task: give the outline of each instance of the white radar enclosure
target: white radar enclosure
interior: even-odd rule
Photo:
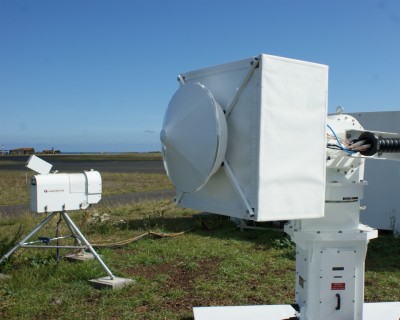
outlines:
[[[92,204],[96,204],[101,200],[102,188],[102,180],[99,172],[93,170],[80,173],[45,173],[41,174],[39,170],[43,163],[39,162],[37,159],[45,163],[48,163],[40,158],[34,157],[34,163],[42,163],[39,167],[31,165],[31,157],[26,166],[30,168],[35,167],[35,171],[40,173],[31,177],[31,201],[30,203],[31,211],[39,213],[50,212],[61,212],[65,211],[86,209]]]
[[[160,137],[165,168],[170,179],[177,189],[177,205],[254,221],[286,220],[315,218],[324,216],[327,106],[328,80],[328,67],[324,65],[263,54],[255,57],[179,75],[180,86],[168,105]]]

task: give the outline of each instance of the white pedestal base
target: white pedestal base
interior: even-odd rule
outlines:
[[[193,308],[194,316],[195,320],[243,320],[247,319],[256,320],[286,320],[295,317],[295,310],[289,305],[263,305],[259,306],[243,306],[221,307],[199,307]],[[382,303],[364,303],[363,320],[400,320],[400,302],[384,302]]]

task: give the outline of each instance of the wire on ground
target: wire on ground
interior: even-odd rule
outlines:
[[[128,239],[111,243],[107,243],[91,244],[92,246],[97,248],[104,247],[110,248],[123,246],[132,243],[141,239],[147,236],[154,236],[162,238],[171,238],[175,237],[180,236],[192,230],[193,229],[189,229],[189,230],[176,233],[169,233],[169,234],[153,232],[147,232],[133,238]]]

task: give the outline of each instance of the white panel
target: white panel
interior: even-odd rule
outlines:
[[[261,306],[241,306],[219,307],[201,307],[193,308],[194,316],[195,320],[243,320],[247,319],[256,320],[279,320],[288,319],[294,317],[296,313],[292,306],[288,305],[265,305]]]
[[[101,196],[102,190],[102,181],[100,173],[97,171],[92,171],[85,171],[84,174],[85,174],[87,178],[88,190],[88,194],[100,194]],[[89,203],[91,203],[90,200]]]
[[[259,190],[259,219],[278,220],[287,220],[320,217],[324,216],[325,184],[325,158],[326,142],[325,138],[326,124],[328,84],[328,70],[326,66],[274,57],[268,56],[262,56],[262,83],[261,120],[259,174],[260,183]]]
[[[320,319],[330,320],[343,319],[354,319],[354,302],[356,277],[357,253],[355,250],[346,250],[334,248],[322,249],[321,256],[320,286],[319,290],[320,294]],[[338,298],[336,294],[340,295],[340,310],[335,310],[338,305]]]
[[[196,71],[184,73],[183,75],[185,79],[186,83],[193,83],[200,82],[206,87],[210,89],[212,88],[211,92],[218,103],[222,106],[227,106],[230,102],[245,76],[252,60],[253,59],[245,59],[243,60],[224,64]]]
[[[86,191],[86,178],[84,174],[82,173],[77,173],[75,174],[68,174],[68,176],[70,183],[70,192],[73,193],[85,193]]]
[[[260,70],[258,67],[242,92],[230,116],[227,120],[228,134],[228,144],[226,152],[226,156],[240,184],[253,207],[257,207],[258,171],[258,148],[260,100]],[[181,201],[181,206],[242,218],[249,218],[246,208],[221,167],[209,180],[205,186],[195,193],[186,193]],[[252,58],[184,74],[187,84],[193,81],[203,83],[210,91],[218,103],[224,110],[231,101],[245,78],[251,65]]]
[[[31,155],[27,162],[26,167],[36,172],[41,174],[45,174],[49,173],[52,167],[53,166],[49,163],[38,157],[34,155]]]
[[[256,320],[279,320],[288,319],[294,316],[295,310],[289,305],[262,305],[258,306],[242,306],[220,307],[198,307],[193,309],[195,320],[249,320],[247,319]],[[364,303],[363,320],[398,320],[400,317],[400,302],[384,302],[382,303]]]
[[[67,174],[48,174],[46,175],[35,175],[36,185],[31,185],[31,192],[32,196],[37,200],[33,202],[31,200],[31,210],[35,212],[46,212],[63,211],[63,205],[68,201],[69,193],[69,180]]]

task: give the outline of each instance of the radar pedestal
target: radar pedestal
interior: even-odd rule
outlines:
[[[350,319],[359,320],[363,319],[364,264],[369,240],[377,237],[377,231],[364,225],[352,230],[342,228],[332,231],[308,230],[302,227],[301,222],[292,222],[285,226],[285,230],[296,244],[296,272],[295,297],[298,308],[298,315],[300,319],[324,319],[328,320],[343,319]],[[343,212],[334,210],[333,215],[340,216]],[[325,218],[321,218],[321,229],[327,225],[322,223]]]
[[[387,158],[400,160],[400,135],[365,131],[353,117],[343,114],[327,117],[328,68],[324,65],[266,55],[182,74],[178,78],[181,86],[171,100],[165,115],[161,136],[163,159],[168,176],[177,189],[176,203],[180,206],[252,221],[289,221],[284,228],[296,244],[296,303],[292,306],[263,306],[194,308],[195,320],[233,319],[359,320],[399,320],[400,303],[378,304],[364,304],[364,266],[368,242],[378,236],[376,229],[359,224],[360,202],[363,196],[364,180],[364,163],[366,156],[384,159],[381,153],[398,154]]]

